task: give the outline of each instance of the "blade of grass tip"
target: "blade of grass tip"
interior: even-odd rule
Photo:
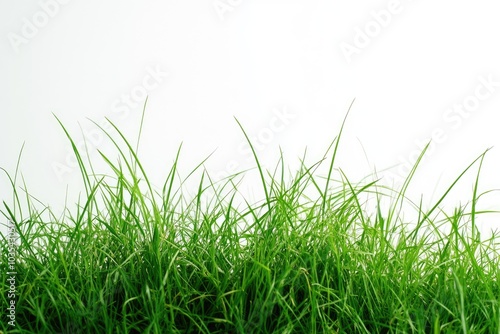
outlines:
[[[139,127],[139,131],[138,133],[136,146],[135,151],[135,152],[138,156],[140,144],[140,140],[142,135],[143,126],[144,126],[145,113],[148,100],[148,96],[147,95],[144,103],[143,108],[141,115],[141,119]],[[136,167],[134,164],[134,169],[133,173],[136,174]],[[132,160],[132,155],[131,158]]]
[[[173,164],[171,168],[164,184],[162,188],[162,212],[164,213],[162,222],[165,222],[168,211],[168,206],[171,197],[176,195],[178,191],[181,191],[182,187],[187,181],[199,168],[203,166],[206,161],[215,153],[215,150],[211,153],[192,169],[188,174],[181,182],[178,190],[172,195],[172,190],[174,182],[182,146],[182,142],[179,147]],[[204,174],[203,173],[201,182],[203,183]],[[168,186],[168,191],[166,190]]]
[[[243,180],[243,177],[235,183],[233,180],[240,176],[245,174],[248,170],[238,172],[227,176],[218,181],[214,181],[206,169],[205,168],[204,172],[208,179],[209,183],[203,190],[205,193],[209,189],[213,191],[213,198],[210,202],[215,201],[216,206],[221,206],[222,202],[226,196],[222,197],[220,195],[228,185],[231,185],[232,189],[235,193],[235,196],[238,192],[238,188]],[[222,183],[224,180],[224,183],[217,190],[216,185]],[[249,205],[247,201],[245,200],[246,204]]]
[[[90,177],[91,176],[95,179],[93,180],[97,180],[96,172],[95,172],[91,157],[89,150],[89,147],[86,140],[83,141],[84,145],[86,160],[88,164],[88,166],[91,172],[92,173],[87,175]],[[84,134],[84,132],[82,127],[80,123],[79,125],[82,136],[86,136]]]
[[[182,141],[177,151],[176,156],[174,160],[174,162],[168,174],[165,182],[162,189],[162,198],[163,204],[162,204],[165,215],[167,215],[166,214],[168,207],[168,203],[170,203],[170,199],[174,181],[175,179],[176,171],[179,158],[182,146]],[[165,194],[166,189],[168,184],[168,192]],[[166,217],[167,216],[164,216],[164,222],[166,218]]]
[[[323,195],[319,185],[317,181],[315,180],[314,175],[316,171],[320,166],[325,159],[326,158],[323,158],[319,161],[309,167],[306,166],[305,161],[305,154],[304,152],[304,157],[299,159],[301,166],[300,166],[304,171],[304,176],[308,176],[308,182],[310,181],[313,185],[320,195],[321,198]],[[309,199],[309,196],[305,198]]]
[[[4,206],[7,211],[8,215],[2,212],[2,213],[10,222],[14,223],[15,226],[19,225],[18,224],[16,220],[15,215],[8,205],[3,201]],[[2,237],[3,241],[7,242],[7,235],[4,236],[2,232],[0,232],[0,234]],[[8,225],[4,224],[1,225],[8,227]],[[10,218],[8,217],[9,215],[10,217]],[[21,236],[21,233],[20,234]]]
[[[123,159],[128,171],[130,172],[134,182],[138,181],[137,177],[137,173],[134,173],[134,167],[130,164],[128,159],[123,150],[117,142],[111,135],[109,132],[104,129],[101,125],[94,121],[90,120],[92,123],[102,130],[105,135],[112,141],[113,145],[117,148],[120,155]],[[122,139],[130,152],[133,154],[133,149],[130,143],[118,128],[109,118],[105,118],[108,123],[112,126]],[[147,177],[145,174],[144,170],[141,171],[145,179],[149,186],[149,183],[147,181]],[[136,164],[138,161],[137,156],[134,156]],[[106,157],[103,153],[99,151],[101,156]],[[109,158],[107,162],[109,163]]]
[[[7,176],[12,187],[13,191],[13,197],[14,207],[12,211],[5,201],[2,201],[8,212],[11,217],[12,220],[15,220],[16,214],[15,215],[16,209],[16,202],[19,209],[20,214],[21,218],[23,216],[22,212],[22,208],[20,204],[20,201],[18,193],[15,184],[16,186],[15,180],[12,179],[8,172],[4,169],[0,167],[0,171],[1,169]],[[6,214],[2,212],[6,218],[8,218]]]
[[[299,171],[297,174],[296,178],[290,187],[290,189],[296,189],[299,195],[296,197],[298,198],[302,196],[309,200],[311,200],[303,193],[311,181],[315,187],[318,188],[317,184],[312,178],[312,174],[318,167],[321,162],[318,162],[309,167],[306,167],[305,162],[306,154],[306,150],[303,157],[298,160],[301,164]]]
[[[462,172],[453,182],[433,207],[426,213],[422,219],[418,222],[417,227],[421,225],[424,221],[428,219],[428,218],[441,203],[446,197],[448,194],[454,187],[463,176],[476,162],[484,157],[484,155],[491,149],[488,149],[478,157],[469,165]]]
[[[356,204],[356,207],[360,218],[361,218],[364,227],[366,223],[361,204],[360,204],[359,200],[358,195],[362,193],[366,190],[370,188],[371,186],[375,185],[377,181],[376,180],[369,183],[357,190],[355,190],[351,183],[342,169],[340,169],[340,171],[344,178],[350,190]]]
[[[165,182],[162,188],[162,192],[161,196],[163,201],[162,206],[165,219],[168,209],[168,204],[173,197],[177,195],[177,193],[182,191],[183,186],[192,175],[199,169],[204,166],[204,164],[215,152],[215,150],[211,153],[193,168],[188,174],[181,182],[177,190],[172,195],[173,182],[174,184],[176,173],[180,177],[177,167],[178,165],[182,143],[181,144],[177,152],[173,165],[170,170]],[[168,186],[168,191],[166,190]]]
[[[95,121],[91,121],[104,132],[113,143],[117,149],[120,154],[123,158],[128,170],[130,173],[135,185],[138,185],[139,181],[136,172],[135,165],[138,166],[145,181],[151,197],[150,199],[153,207],[153,214],[156,221],[160,221],[161,217],[159,210],[154,197],[151,183],[148,178],[147,174],[131,144],[126,138],[122,132],[109,118],[105,118],[108,122],[115,130],[123,141],[127,148],[133,159],[134,167],[130,164],[123,150],[113,137],[97,123]],[[140,196],[137,198],[140,200],[143,213],[144,213],[144,217],[148,217],[148,212],[146,210],[146,204],[144,196],[139,193]]]
[[[271,212],[271,206],[269,192],[267,188],[262,167],[259,160],[253,145],[251,141],[243,127],[236,117],[234,117],[234,118],[242,131],[251,149],[258,168],[262,183],[265,194],[267,206],[269,211],[270,214]]]
[[[139,151],[140,139],[141,139],[144,122],[146,109],[147,104],[149,96],[146,96],[145,102],[144,103],[142,112],[141,119],[137,141],[136,148],[135,152],[138,153]]]
[[[473,197],[471,207],[471,224],[472,236],[473,243],[466,243],[465,251],[468,253],[470,260],[471,264],[484,281],[485,278],[485,274],[475,255],[481,241],[479,231],[476,225],[475,217],[477,213],[476,207],[479,196],[477,194],[480,174],[482,169],[482,165],[486,154],[491,148],[488,148],[480,157],[480,161],[479,166],[474,185],[473,193]]]
[[[75,226],[75,233],[77,229],[78,230],[83,220],[84,216],[84,214],[86,214],[88,209],[93,202],[93,201],[98,190],[104,178],[101,179],[101,180],[97,182],[95,186],[93,186],[91,192],[88,196],[85,204],[83,208],[82,209],[81,215],[77,218]]]
[[[0,167],[0,171],[1,169],[6,175],[12,187],[13,193],[13,199],[14,207],[13,212],[15,216],[16,210],[16,202],[19,209],[19,212],[21,217],[23,216],[22,211],[22,209],[19,196],[16,187],[17,182],[17,178],[19,174],[20,168],[20,163],[23,151],[24,151],[25,143],[23,143],[19,152],[16,164],[16,166],[13,179],[10,175],[4,168]]]
[[[33,200],[37,202],[44,207],[46,207],[42,210],[44,211],[48,209],[43,202],[29,193],[27,184],[24,177],[22,173],[20,173],[23,186],[23,187],[20,189],[24,191],[26,198],[27,207],[28,213],[28,217],[32,217],[36,214],[38,214],[38,212],[33,208],[35,208],[33,204],[32,203]]]
[[[285,188],[286,187],[285,182],[284,176],[285,174],[284,157],[284,155],[281,146],[279,148],[280,152],[281,170],[281,183],[283,188]],[[278,168],[278,165],[277,166]]]
[[[193,168],[188,174],[181,182],[178,189],[173,195],[174,196],[183,189],[182,188],[182,187],[193,174],[204,165],[204,164],[215,152],[215,150],[211,153]],[[175,161],[175,165],[177,166],[179,156],[177,154]],[[165,193],[166,184],[167,182],[166,182],[163,188],[163,193]],[[169,187],[169,195],[172,187],[172,183],[171,183]],[[172,176],[176,171],[177,173],[177,169],[174,169]],[[167,181],[170,177],[170,171],[169,174],[167,178]],[[170,181],[173,182],[173,179]]]
[[[333,167],[335,162],[338,149],[343,130],[348,116],[350,112],[355,101],[355,99],[353,99],[344,118],[336,141],[335,146],[329,168],[328,175],[326,181],[325,189],[323,195],[323,200],[321,208],[322,217],[323,216],[325,215],[326,201],[326,197],[328,192],[328,188],[330,183],[331,177],[333,171]]]
[[[126,138],[122,131],[110,120],[106,118],[106,119],[112,126],[121,138],[128,149],[133,158],[133,162],[138,166],[143,176],[149,190],[152,195],[153,193],[152,187],[146,172],[141,163],[139,159],[137,154],[130,143]],[[113,142],[116,146],[120,152],[126,164],[128,169],[135,181],[136,181],[136,176],[135,169],[128,163],[124,153],[113,139]]]
[[[403,200],[410,183],[413,178],[420,163],[431,142],[430,140],[425,146],[420,154],[402,185],[400,190],[398,192],[393,206],[390,207],[387,219],[388,223],[392,222],[392,218],[393,218],[397,207],[399,202],[399,210],[401,210],[403,204]]]
[[[490,146],[483,154],[480,161],[479,166],[474,185],[473,191],[473,195],[471,207],[471,215],[472,233],[472,237],[475,241],[476,223],[475,217],[476,215],[476,207],[478,199],[479,198],[477,194],[478,190],[480,174],[481,172],[484,159],[486,152],[492,148]]]
[[[72,149],[77,159],[78,165],[83,178],[84,184],[86,190],[86,194],[88,195],[91,187],[91,182],[84,163],[82,158],[76,145],[73,139],[66,128],[58,117],[53,113],[53,115],[62,128],[67,137],[71,143]]]
[[[280,158],[274,170],[273,174],[272,174],[268,171],[267,170],[267,174],[271,181],[270,184],[269,194],[272,198],[272,194],[278,192],[278,190],[274,190],[276,184],[276,188],[278,188],[281,186],[277,183],[276,178],[276,176],[278,172],[278,168],[280,165],[280,161],[282,167],[281,172],[282,170],[281,179],[281,185],[284,185],[284,178],[283,157],[283,153],[280,146]]]

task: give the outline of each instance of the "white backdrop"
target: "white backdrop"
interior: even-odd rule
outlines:
[[[132,140],[136,137],[145,96],[149,96],[140,155],[154,182],[160,186],[182,141],[181,166],[185,174],[215,149],[206,169],[218,176],[254,166],[234,116],[252,137],[264,164],[271,167],[278,161],[280,145],[290,166],[295,166],[307,146],[310,163],[319,160],[338,130],[352,99],[356,99],[345,129],[337,164],[354,182],[376,170],[396,166],[382,181],[398,184],[424,143],[433,138],[433,144],[410,189],[410,194],[416,201],[423,192],[425,204],[433,202],[464,168],[486,149],[493,146],[486,159],[481,184],[481,190],[500,188],[500,137],[498,133],[500,97],[500,60],[498,5],[496,1],[421,1],[402,0],[366,1],[287,0],[121,1],[72,0],[0,1],[0,166],[13,173],[21,147],[25,143],[21,164],[22,173],[31,194],[58,213],[64,207],[66,196],[70,207],[83,189],[68,142],[53,114],[59,117],[79,145],[87,138],[91,157],[100,169],[98,149],[114,156],[110,143],[102,138],[97,128],[88,118],[105,125],[105,118],[112,119]],[[470,200],[474,173],[470,173],[449,197],[451,204],[466,203]],[[12,204],[11,189],[3,174],[0,178],[0,199]],[[500,197],[495,192],[483,200],[481,208],[500,209]],[[498,215],[482,221],[485,230],[500,226]]]

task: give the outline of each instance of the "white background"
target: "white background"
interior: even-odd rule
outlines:
[[[425,205],[434,202],[461,171],[487,148],[494,147],[487,155],[481,180],[481,190],[500,188],[500,137],[498,133],[500,97],[500,60],[498,6],[497,1],[409,1],[232,0],[164,1],[80,1],[72,0],[11,1],[1,0],[0,8],[0,165],[13,175],[21,146],[25,144],[20,168],[30,194],[60,214],[66,199],[70,208],[83,188],[78,170],[70,165],[72,157],[68,141],[53,114],[60,118],[78,144],[84,139],[81,129],[96,136],[98,128],[87,119],[101,123],[107,117],[117,124],[133,142],[137,135],[143,103],[141,86],[146,79],[149,97],[140,151],[141,158],[155,184],[161,186],[182,141],[181,171],[184,176],[200,161],[215,150],[206,167],[214,175],[225,175],[236,164],[239,170],[255,166],[241,147],[245,139],[234,118],[238,119],[250,135],[257,138],[259,158],[270,168],[278,161],[281,146],[289,166],[295,166],[307,147],[309,164],[318,161],[337,134],[352,99],[356,99],[346,124],[337,164],[353,182],[375,171],[396,166],[381,182],[401,184],[401,170],[397,165],[409,160],[436,131],[440,140],[421,166],[410,189],[410,196],[416,201],[423,192]],[[448,197],[452,204],[465,204],[470,200],[475,168]],[[96,150],[116,156],[109,142],[95,136],[89,154],[100,171],[106,171]],[[12,205],[12,190],[5,175],[0,175],[0,199]],[[480,203],[483,209],[500,209],[499,195],[494,192]],[[481,220],[484,230],[499,226],[498,215]],[[124,95],[133,95],[139,102],[127,107],[122,100]],[[459,114],[453,108],[464,104],[472,111]],[[277,113],[292,115],[286,121],[275,119]],[[151,80],[150,71],[160,71],[157,82]],[[486,80],[493,82],[488,88],[482,83]]]

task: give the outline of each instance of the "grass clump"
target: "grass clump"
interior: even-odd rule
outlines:
[[[377,181],[354,184],[340,171],[335,178],[333,168],[340,134],[327,151],[330,155],[327,178],[317,175],[317,169],[323,161],[308,167],[302,158],[301,167],[293,176],[286,173],[282,154],[274,172],[263,170],[255,153],[255,159],[265,197],[262,202],[237,205],[239,174],[215,183],[200,163],[187,177],[200,174],[197,194],[188,198],[181,192],[184,179],[179,176],[177,155],[164,185],[158,190],[151,184],[134,148],[116,127],[115,135],[106,133],[115,144],[120,157],[117,162],[101,154],[113,173],[104,176],[94,173],[91,162],[85,162],[69,136],[80,164],[87,197],[73,208],[68,207],[63,217],[57,217],[48,209],[38,211],[27,193],[28,213],[23,215],[15,178],[11,178],[15,199],[12,205],[4,204],[3,216],[15,223],[20,242],[17,251],[17,290],[16,327],[8,326],[4,316],[3,331],[11,333],[500,333],[500,268],[497,236],[482,240],[474,221],[481,212],[476,210],[478,181],[474,185],[472,205],[459,207],[450,213],[441,212],[439,205],[463,173],[430,210],[415,204],[419,219],[411,225],[401,219],[400,209],[416,165],[400,189],[393,190],[380,186]],[[375,214],[367,214],[364,196],[376,199]],[[463,171],[482,163],[484,154]],[[382,208],[382,200],[390,200],[389,210]],[[1,262],[7,263],[5,242]],[[1,296],[3,305],[9,302],[5,293]],[[306,196],[306,191],[316,193],[316,197]],[[210,191],[209,201],[203,198]]]

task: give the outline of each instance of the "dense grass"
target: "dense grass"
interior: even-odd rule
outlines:
[[[17,266],[17,326],[13,331],[2,314],[3,331],[11,333],[500,333],[500,276],[498,238],[481,239],[476,226],[478,190],[476,181],[470,206],[461,206],[447,213],[439,209],[448,192],[433,206],[427,209],[414,205],[419,218],[410,225],[401,219],[400,209],[416,165],[400,189],[389,189],[376,182],[353,183],[333,168],[341,131],[328,150],[328,158],[310,166],[302,159],[302,167],[295,174],[286,173],[282,154],[274,171],[263,170],[256,154],[255,159],[265,197],[261,202],[236,205],[239,174],[215,183],[200,163],[189,175],[199,177],[198,193],[188,199],[183,195],[177,155],[164,185],[159,192],[151,184],[134,148],[116,127],[116,132],[108,135],[118,148],[119,160],[102,155],[114,173],[97,176],[90,161],[85,161],[75,147],[85,187],[85,199],[77,205],[68,207],[64,217],[57,217],[47,209],[38,210],[30,196],[19,191],[15,175],[11,179],[15,196],[12,204],[4,203],[3,216],[15,222],[20,238]],[[470,172],[477,166],[478,176],[484,153],[463,171]],[[317,167],[327,163],[326,176],[317,175]],[[375,208],[366,208],[366,196],[375,199]],[[3,235],[2,263],[6,263],[6,241]],[[29,212],[21,212],[22,202],[29,206]],[[389,210],[378,204],[389,200]],[[7,304],[7,296],[2,293],[2,306]],[[202,199],[211,191],[209,201]],[[1,281],[6,284],[5,269]]]

